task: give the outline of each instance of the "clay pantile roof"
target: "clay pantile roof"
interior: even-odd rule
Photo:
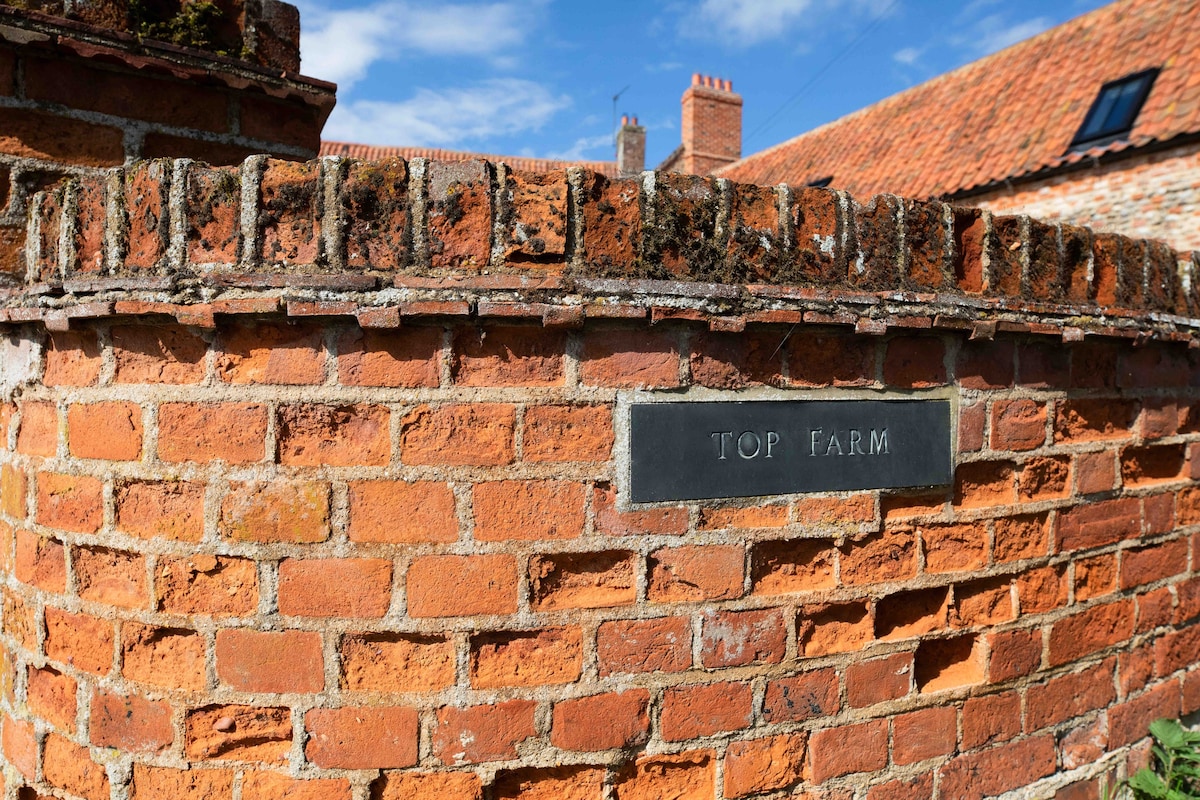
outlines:
[[[723,168],[716,174],[738,181],[768,185],[786,183],[800,186],[832,175],[832,186],[864,198],[883,191],[916,198],[947,196],[1061,167],[1086,159],[1116,154],[1200,132],[1200,0],[1122,0],[1077,18],[1010,47]],[[1103,84],[1149,68],[1162,68],[1129,135],[1124,140],[1083,152],[1068,153],[1071,142]]]
[[[320,156],[342,156],[365,160],[380,160],[397,157],[409,160],[417,157],[443,161],[458,161],[475,160],[501,162],[516,170],[532,172],[549,172],[575,166],[580,166],[611,177],[618,177],[617,162],[573,161],[474,153],[433,148],[384,146],[328,141],[321,141]]]

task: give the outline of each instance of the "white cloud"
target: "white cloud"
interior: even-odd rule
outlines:
[[[540,84],[523,79],[505,78],[485,81],[472,86],[441,90],[419,89],[409,99],[398,101],[358,100],[336,106],[323,132],[324,139],[372,144],[454,148],[489,139],[540,129],[554,114],[570,105],[570,98],[564,95],[556,95]]]
[[[613,156],[613,140],[612,133],[578,138],[569,149],[548,154],[546,158],[558,160],[573,161],[598,160],[611,160]]]
[[[990,54],[1038,34],[1052,26],[1053,20],[1047,17],[1040,17],[1016,23],[1008,23],[1001,14],[996,14],[983,17],[975,27],[972,38],[973,49],[980,55]]]
[[[522,43],[533,21],[531,11],[538,3],[513,3],[503,2],[437,5],[426,0],[382,0],[371,5],[354,9],[331,10],[322,3],[308,2],[300,4],[304,22],[300,39],[304,74],[338,83],[343,92],[364,76],[371,65],[379,60],[398,60],[408,55],[458,57],[480,57],[502,62],[507,60],[505,53]]]
[[[890,12],[900,0],[700,0],[699,5],[684,11],[680,30],[687,36],[714,40],[735,47],[743,47],[775,39],[784,39],[791,36],[799,29],[813,29],[828,25],[833,14],[859,16],[875,18]]]
[[[893,60],[905,66],[912,66],[918,62],[924,50],[913,47],[907,47],[897,51],[893,55]]]

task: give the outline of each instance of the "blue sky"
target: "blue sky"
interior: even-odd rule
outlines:
[[[637,115],[647,128],[647,166],[655,166],[679,144],[680,96],[694,72],[730,79],[744,99],[743,153],[755,152],[1103,5],[1099,0],[671,0],[665,2],[542,0],[432,2],[428,0],[301,0],[303,73],[339,83],[338,104],[325,128],[325,138],[374,144],[424,146],[500,154],[595,160],[612,159],[613,95],[620,93],[615,113]]]

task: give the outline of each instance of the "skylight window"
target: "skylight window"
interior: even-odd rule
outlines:
[[[1071,144],[1071,150],[1079,150],[1110,143],[1121,138],[1131,130],[1136,119],[1159,71],[1156,67],[1104,84]]]

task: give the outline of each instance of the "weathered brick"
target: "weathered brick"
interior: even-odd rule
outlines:
[[[348,634],[340,643],[341,688],[353,691],[400,692],[434,691],[452,686],[455,679],[455,652],[453,642],[444,637],[385,633]]]
[[[372,267],[376,269],[394,270],[406,266],[411,259],[411,222],[408,206],[408,168],[404,159],[393,158],[385,160],[368,162],[351,162],[343,185],[342,208],[346,222],[345,232],[346,264],[353,268]]]
[[[771,504],[759,506],[707,508],[701,508],[698,516],[697,527],[701,530],[775,528],[787,526],[789,513],[787,504]]]
[[[998,562],[1005,562],[1037,557],[1047,554],[1049,543],[1049,519],[1047,514],[1008,517],[996,521],[995,526],[993,546],[993,559]]]
[[[344,778],[331,778],[299,779],[291,778],[276,772],[260,771],[243,773],[242,790],[244,795],[259,800],[351,800],[351,789],[349,780]]]
[[[238,691],[280,693],[321,691],[325,684],[324,677],[321,635],[315,632],[301,631],[257,631],[242,629],[219,630],[216,637],[216,673],[220,681]]]
[[[446,555],[423,556],[414,559],[408,571],[406,583],[408,614],[415,617],[469,616],[483,614],[511,614],[517,610],[517,579],[515,558],[506,554],[482,554],[470,556]],[[445,590],[449,585],[457,588],[452,593]]]
[[[531,557],[529,563],[531,605],[538,611],[564,608],[596,608],[632,605],[636,600],[636,570],[639,562],[631,551],[612,551],[599,553],[566,553]]]
[[[1029,783],[1054,772],[1056,764],[1056,754],[1053,736],[1040,736],[958,757],[938,768],[939,791],[942,795],[967,800],[979,800],[986,796],[992,796]]]
[[[104,548],[81,548],[72,548],[72,559],[79,595],[84,599],[106,604],[136,609],[146,607],[148,599],[145,559],[143,555]]]
[[[670,797],[680,800],[705,800],[715,795],[715,758],[712,751],[699,750],[670,755],[644,756],[620,770],[614,781],[616,796],[622,800],[659,800]]]
[[[915,577],[917,570],[917,552],[916,539],[912,531],[891,529],[870,535],[856,541],[850,541],[839,547],[840,576],[844,585],[875,584]]]
[[[321,232],[319,199],[322,191],[318,165],[312,162],[301,164],[269,158],[264,166],[260,182],[258,223],[261,259],[265,265],[288,266],[313,264],[318,260]]]
[[[652,552],[648,560],[650,574],[647,598],[658,603],[732,599],[743,595],[744,549],[734,545],[710,545],[663,548]]]
[[[21,416],[16,445],[17,453],[35,456],[54,457],[57,452],[59,423],[57,407],[52,403],[44,402],[25,402],[20,405]]]
[[[1048,456],[1028,459],[1022,466],[1018,479],[1018,494],[1020,500],[1033,501],[1064,497],[1069,494],[1070,482],[1070,456]]]
[[[13,568],[14,576],[20,581],[47,591],[62,593],[66,588],[66,568],[65,547],[61,542],[49,537],[39,535],[26,529],[18,529],[15,533],[15,542]]]
[[[1111,658],[1095,666],[1073,673],[1054,678],[1043,684],[1031,686],[1026,693],[1027,710],[1025,727],[1027,732],[1033,732],[1065,721],[1111,704],[1116,697],[1113,679],[1115,660]]]
[[[817,731],[811,734],[809,745],[810,769],[812,782],[818,784],[835,777],[854,773],[874,771],[886,766],[888,759],[888,724],[886,720],[874,720],[862,723]]]
[[[584,384],[617,388],[671,388],[679,385],[679,354],[676,334],[669,332],[648,332],[643,330],[621,329],[589,330],[585,333],[579,374]]]
[[[583,800],[602,796],[607,771],[604,767],[581,766],[562,766],[558,767],[529,767],[498,771],[493,786],[493,796],[498,800],[527,800],[532,797],[559,798],[563,800]]]
[[[509,404],[455,404],[436,406],[421,405],[404,417],[401,429],[401,460],[409,465],[502,465],[511,463],[514,459],[513,435],[515,423],[515,409]]]
[[[257,609],[259,596],[257,570],[253,561],[241,558],[200,554],[191,557],[160,559],[155,584],[158,609],[170,613],[220,615],[246,615]]]
[[[688,513],[686,508],[678,507],[667,507],[623,512],[616,510],[616,492],[611,486],[598,482],[593,490],[592,505],[595,529],[598,533],[610,535],[669,534],[681,534],[688,528]]]
[[[908,638],[943,629],[948,621],[948,591],[941,587],[901,592],[887,596],[876,601],[875,622],[875,634],[880,638],[893,639]]]
[[[1120,454],[1121,474],[1124,486],[1135,487],[1179,479],[1184,467],[1185,457],[1183,444],[1123,448]]]
[[[835,583],[833,564],[834,550],[832,541],[824,539],[798,539],[755,543],[751,551],[751,582],[754,594],[771,595],[810,591],[832,587]]]
[[[123,676],[127,679],[160,687],[199,690],[204,688],[207,682],[205,660],[206,645],[202,635],[193,630],[151,626],[125,620],[121,627],[121,667]]]
[[[829,604],[800,607],[797,619],[797,638],[798,648],[805,657],[811,657],[859,650],[873,640],[872,619],[866,603],[852,602],[839,604]]]
[[[386,615],[391,601],[392,561],[384,559],[348,558],[319,558],[309,559],[289,558],[282,561],[279,566],[278,604],[280,613],[286,615],[317,617],[346,617],[377,618]]]
[[[235,324],[222,328],[221,347],[216,358],[216,375],[223,382],[234,384],[272,384],[295,385],[318,384],[325,381],[324,329],[320,326],[312,323],[285,323]]]
[[[1060,401],[1056,404],[1056,415],[1054,427],[1054,442],[1059,443],[1123,439],[1132,436],[1132,430],[1138,411],[1137,401],[1112,399],[1074,398]]]
[[[733,666],[742,666],[754,663],[780,663],[785,656],[787,632],[786,624],[782,611],[777,609],[738,611],[707,611],[702,618],[699,656],[702,666],[709,669]]]
[[[103,485],[100,480],[90,477],[42,472],[37,475],[37,521],[47,526],[80,533],[94,533],[103,525]]]
[[[472,637],[470,665],[471,683],[476,688],[494,688],[512,686],[536,686],[576,682],[581,675],[583,658],[581,632],[576,626],[528,631],[478,634]]]
[[[32,723],[5,716],[3,720],[2,743],[3,753],[7,761],[23,775],[31,781],[36,779],[38,752],[37,733]]]
[[[198,542],[203,534],[205,485],[181,481],[148,482],[127,482],[114,489],[115,523],[117,528],[142,538],[160,537],[176,541]]]
[[[398,330],[366,330],[356,327],[348,330],[337,339],[338,352],[337,363],[339,383],[348,386],[391,387],[417,388],[422,387],[436,387],[440,381],[440,357],[442,342],[442,331],[440,327],[428,326],[407,326]]]
[[[443,707],[437,710],[431,745],[433,755],[445,764],[452,765],[516,759],[518,745],[536,734],[534,715],[537,703],[527,700],[510,700],[466,708]]]
[[[600,675],[648,672],[676,672],[688,669],[692,664],[691,629],[686,618],[680,616],[638,620],[617,620],[600,623],[597,633],[596,649]]]
[[[24,519],[27,514],[27,498],[28,482],[24,471],[16,468],[9,464],[2,464],[0,468],[0,511],[13,518]]]
[[[882,658],[848,664],[845,673],[846,697],[848,705],[852,708],[862,708],[879,703],[903,697],[909,693],[912,685],[913,662],[911,653],[899,653]]]
[[[925,553],[925,572],[937,573],[976,570],[987,562],[988,539],[986,525],[979,523],[967,524],[921,527],[921,539]]]
[[[554,746],[564,750],[595,751],[629,747],[644,743],[649,735],[649,718],[648,714],[649,694],[646,689],[633,689],[622,692],[597,695],[558,702],[554,705],[550,740]]]
[[[229,492],[222,502],[219,529],[222,536],[233,541],[310,543],[325,541],[330,535],[330,498],[328,484],[288,481],[275,481],[267,483],[253,482],[231,484]]]
[[[98,380],[102,365],[102,357],[99,343],[95,332],[87,329],[55,332],[48,335],[45,350],[45,367],[42,382],[48,386],[93,386]]]
[[[1016,451],[1036,449],[1044,444],[1046,439],[1046,404],[1025,398],[997,401],[992,405],[991,446],[993,450],[1012,450]]]
[[[536,405],[527,408],[524,415],[522,456],[525,461],[536,462],[599,462],[608,460],[611,454],[614,438],[611,410],[605,405]]]
[[[806,734],[786,734],[759,739],[731,742],[726,752],[724,767],[724,797],[736,798],[769,791],[784,789],[798,783],[801,778],[805,752]]]
[[[314,708],[305,714],[305,727],[308,733],[305,755],[316,766],[324,768],[357,769],[379,769],[407,767],[416,764],[419,737],[417,712],[413,709],[400,707]]]
[[[205,375],[206,342],[192,331],[176,325],[130,325],[113,327],[110,333],[115,364],[114,382],[121,384],[163,384],[178,385],[200,383]]]
[[[837,673],[832,669],[819,669],[767,682],[762,713],[765,721],[770,723],[785,722],[802,722],[810,719],[836,714],[840,705],[839,684]]]
[[[77,682],[72,678],[49,666],[40,669],[30,666],[27,673],[27,696],[30,709],[35,715],[48,722],[56,728],[70,734],[74,734],[77,709]],[[6,720],[5,727],[9,724]]]
[[[986,667],[982,639],[975,634],[946,639],[927,639],[919,642],[915,656],[914,679],[920,692],[927,693],[984,683]]]
[[[130,793],[131,800],[152,800],[156,798],[169,797],[181,800],[226,800],[232,797],[234,771],[222,769],[202,769],[182,770],[172,767],[156,767],[134,762]]]
[[[378,405],[284,405],[279,408],[277,422],[279,464],[294,466],[355,466],[382,466],[389,463],[391,455],[389,424],[390,414],[386,407]]]
[[[428,242],[431,264],[435,269],[450,268],[469,270],[482,270],[489,264],[492,228],[492,181],[491,168],[483,162],[473,160],[458,162],[435,161],[430,163],[428,175]]]
[[[265,439],[267,427],[267,410],[264,405],[249,403],[162,403],[158,411],[158,455],[163,461],[174,462],[193,461],[203,463],[215,460],[221,460],[231,464],[242,464],[261,461],[265,454]]]
[[[540,327],[491,326],[478,328],[462,327],[455,334],[453,346],[452,373],[455,384],[469,386],[554,386],[563,384],[566,341],[565,332],[547,331]]]
[[[435,797],[441,800],[482,800],[482,785],[478,776],[470,772],[441,772],[425,773],[403,772],[385,772],[382,778],[373,785],[372,790],[378,793],[379,800],[422,800],[426,798]],[[323,800],[323,796],[312,800]]]
[[[158,752],[170,747],[174,738],[170,705],[162,701],[152,701],[139,696],[97,689],[92,696],[89,727],[91,744],[98,746],[115,748],[121,751],[147,753]]]
[[[108,800],[110,793],[109,781],[104,766],[93,761],[87,748],[79,746],[52,732],[46,737],[43,754],[43,776],[48,783],[86,800]]]
[[[951,624],[958,627],[970,627],[980,625],[992,626],[1015,618],[1015,610],[1011,594],[1012,579],[1008,576],[997,577],[978,580],[956,586],[954,604],[951,613]]]
[[[1049,663],[1054,666],[1066,663],[1127,640],[1133,632],[1135,610],[1132,600],[1126,599],[1110,603],[1093,606],[1079,613],[1064,618],[1054,623],[1049,634]]]
[[[660,724],[661,736],[666,741],[681,741],[722,732],[735,731],[749,726],[752,712],[752,686],[748,683],[723,682],[719,683],[671,687],[664,692],[661,711]]]

